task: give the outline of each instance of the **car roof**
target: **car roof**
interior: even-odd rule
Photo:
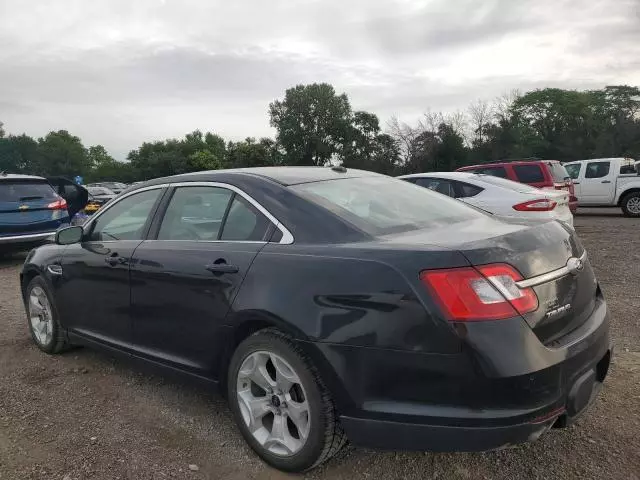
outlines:
[[[493,167],[503,167],[507,165],[528,165],[537,164],[562,163],[558,160],[547,160],[543,159],[529,160],[522,159],[524,160],[511,160],[499,161],[495,162],[464,166],[459,168],[458,170],[463,170],[480,168]]]
[[[273,181],[285,186],[344,178],[355,178],[362,177],[383,176],[376,173],[367,171],[340,167],[315,167],[311,166],[299,167],[288,166],[286,167],[261,167],[204,171],[159,178],[145,182],[145,185],[152,185],[162,183],[182,181],[216,181],[217,177],[230,174],[237,175],[244,175],[262,177]]]
[[[599,158],[585,159],[569,161],[564,163],[564,165],[571,164],[587,162],[604,161],[618,160],[622,161],[627,160],[631,160],[633,159],[622,157],[612,157],[610,158]]]
[[[465,179],[470,180],[479,180],[482,176],[476,173],[460,171],[455,172],[431,172],[412,174],[400,176],[397,178],[421,178],[428,177],[435,178],[452,179],[464,181]]]
[[[6,174],[2,173],[1,175],[0,173],[0,181],[8,179],[13,180],[30,180],[47,181],[44,177],[28,175],[18,174]]]

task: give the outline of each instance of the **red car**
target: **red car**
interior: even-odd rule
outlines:
[[[495,176],[526,184],[543,189],[563,189],[569,191],[570,195],[569,209],[575,214],[578,205],[577,198],[575,195],[573,182],[565,168],[558,160],[512,160],[506,161],[461,167],[456,171],[464,171]]]

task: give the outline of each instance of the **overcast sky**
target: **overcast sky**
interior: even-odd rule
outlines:
[[[231,139],[274,134],[268,123],[268,104],[294,84],[324,81],[349,94],[353,108],[373,111],[385,123],[393,115],[410,122],[427,110],[455,111],[480,98],[491,98],[515,88],[522,90],[548,86],[587,88],[626,83],[640,85],[640,0],[125,0],[0,0],[0,118],[8,132],[40,136],[51,130],[66,129],[82,138],[85,145],[102,144],[119,160],[145,140],[178,137],[197,128],[218,133]]]

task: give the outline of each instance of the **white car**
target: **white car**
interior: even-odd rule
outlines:
[[[621,207],[625,216],[640,217],[640,178],[637,162],[629,158],[600,158],[570,162],[563,164],[573,180],[575,191],[579,206],[592,206],[596,207],[615,206]]]
[[[493,176],[464,172],[432,172],[397,177],[404,180],[449,196],[499,216],[508,217],[534,219],[556,219],[573,226],[573,216],[569,208],[569,192],[562,190],[543,190],[524,184]]]

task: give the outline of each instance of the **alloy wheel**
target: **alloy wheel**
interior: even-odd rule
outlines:
[[[237,399],[242,417],[252,436],[263,448],[273,454],[285,457],[294,455],[302,449],[308,439],[310,428],[310,408],[306,393],[298,375],[290,364],[280,356],[268,351],[256,351],[245,357],[238,372],[236,385]]]
[[[635,215],[636,215],[640,214],[640,197],[635,196],[637,197],[630,198],[627,202],[627,208],[629,212]]]
[[[30,325],[35,338],[38,343],[43,346],[48,345],[51,341],[53,333],[53,318],[51,306],[47,296],[43,289],[39,286],[35,286],[29,293],[28,306]]]

